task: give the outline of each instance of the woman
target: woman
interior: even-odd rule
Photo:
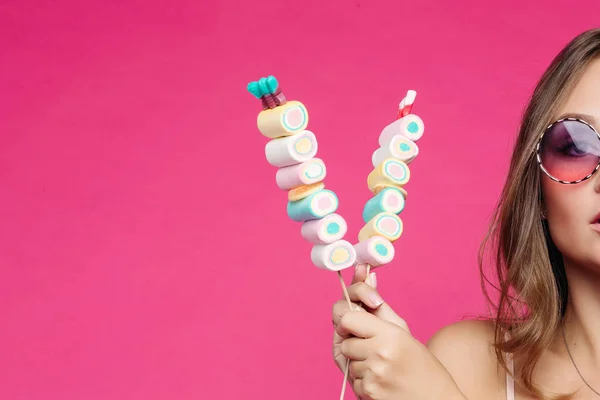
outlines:
[[[525,111],[506,182],[488,235],[482,246],[479,261],[482,280],[486,280],[482,264],[486,248],[494,250],[499,294],[496,304],[486,295],[495,312],[492,318],[462,321],[443,328],[424,346],[411,336],[405,322],[378,296],[374,272],[367,278],[365,266],[358,266],[349,292],[354,303],[363,302],[363,307],[352,313],[343,299],[332,307],[335,328],[334,357],[342,371],[350,358],[350,381],[355,394],[364,400],[439,399],[591,399],[600,397],[600,173],[596,173],[600,161],[600,59],[600,29],[584,32],[567,45],[553,61],[539,82]]]

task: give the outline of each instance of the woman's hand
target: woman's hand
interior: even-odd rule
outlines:
[[[408,327],[404,321],[386,304],[376,290],[376,274],[372,271],[367,278],[367,270],[365,265],[357,265],[352,283],[348,288],[348,293],[352,303],[353,310],[357,310],[366,311],[365,307],[373,314],[385,320],[392,322],[402,327],[408,331]],[[341,352],[341,344],[344,338],[334,331],[333,348],[333,355],[336,365],[344,372],[346,364],[346,359]],[[333,305],[333,323],[335,327],[343,315],[349,311],[348,301],[344,297]],[[355,303],[362,303],[360,305]]]
[[[382,300],[374,288],[375,284],[374,276],[370,275],[368,281],[371,285],[365,283],[366,269],[358,266],[352,285],[347,289],[352,302],[362,302],[365,308],[359,308],[353,303],[354,310],[350,311],[346,300],[337,301],[333,308],[333,320],[335,328],[334,341],[334,358],[340,370],[345,371],[346,359],[350,359],[350,381],[355,394],[365,400],[381,400],[424,399],[431,400],[454,399],[465,399],[448,372],[423,344],[412,337],[404,320],[400,317]]]

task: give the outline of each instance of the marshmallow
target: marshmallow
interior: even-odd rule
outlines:
[[[296,188],[303,185],[308,185],[323,181],[326,176],[326,167],[324,163],[321,159],[315,158],[305,162],[278,169],[276,175],[276,182],[279,188],[283,190],[288,190]]]
[[[363,220],[366,224],[375,216],[383,212],[388,212],[398,214],[405,208],[405,198],[398,188],[390,187],[385,188],[367,202],[363,210]]]
[[[417,142],[422,136],[424,132],[424,124],[421,118],[413,114],[409,114],[393,122],[385,127],[380,134],[379,139],[379,143],[382,147],[389,143],[395,135],[401,135],[414,142]]]
[[[343,238],[347,232],[347,224],[343,217],[336,213],[332,213],[321,219],[307,221],[302,224],[301,231],[302,237],[312,244],[330,244]]]
[[[409,164],[419,154],[419,148],[414,142],[400,135],[395,135],[390,142],[380,148],[373,153],[372,160],[373,166],[375,167],[383,162],[387,158],[391,157],[400,160],[407,164]]]
[[[344,240],[339,240],[330,244],[320,244],[314,245],[311,251],[311,259],[314,265],[322,269],[332,271],[340,271],[355,264],[356,254],[354,247],[348,242]]]
[[[339,203],[337,195],[333,192],[327,189],[323,189],[311,194],[311,195],[298,201],[289,201],[287,205],[287,211],[288,215],[293,221],[300,222],[304,222],[309,220],[320,219],[329,214],[333,213],[337,210]]]
[[[393,244],[388,240],[381,236],[374,236],[355,245],[356,257],[356,264],[368,264],[372,267],[377,267],[391,262],[395,255],[395,250]]]
[[[388,212],[382,212],[371,219],[359,232],[358,239],[361,242],[366,240],[374,236],[381,236],[392,242],[396,241],[401,235],[403,231],[403,224],[400,218],[396,214]]]
[[[288,200],[293,202],[301,200],[311,195],[312,194],[324,189],[325,185],[324,182],[318,182],[313,184],[308,185],[304,185],[293,189],[288,192]]]
[[[265,145],[265,152],[267,160],[271,165],[280,168],[302,163],[311,159],[316,155],[318,148],[318,143],[315,136],[311,131],[306,130],[295,135],[271,140]]]
[[[410,171],[408,165],[402,161],[391,158],[387,158],[380,164],[368,175],[367,182],[369,190],[373,191],[377,185],[392,186],[404,186],[410,179]]]
[[[272,139],[293,135],[305,129],[308,124],[308,113],[305,106],[300,101],[288,101],[280,106],[270,109],[263,110],[258,114],[257,121],[258,130],[265,136]]]

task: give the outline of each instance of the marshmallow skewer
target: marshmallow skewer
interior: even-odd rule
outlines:
[[[378,141],[380,146],[373,154],[372,161],[374,168],[367,178],[368,189],[375,195],[365,205],[363,212],[363,219],[366,224],[359,233],[359,242],[355,247],[357,251],[357,263],[367,265],[367,275],[373,267],[378,267],[390,263],[395,254],[392,243],[399,239],[403,232],[403,224],[398,215],[404,210],[407,194],[404,187],[409,181],[411,177],[409,165],[419,154],[419,149],[416,143],[424,134],[424,124],[421,118],[411,113],[416,97],[416,91],[410,89],[400,103],[396,120],[385,127],[380,134]]]
[[[278,169],[275,178],[278,187],[288,192],[287,215],[293,221],[302,223],[302,236],[313,245],[311,256],[312,263],[319,268],[338,272],[353,265],[356,257],[354,247],[342,239],[347,231],[346,222],[336,212],[339,202],[337,195],[325,187],[324,181],[327,175],[327,169],[324,161],[316,157],[318,150],[318,142],[315,134],[308,129],[309,114],[304,104],[295,100],[287,100],[283,94],[275,77],[268,76],[248,84],[247,89],[252,95],[261,100],[263,108],[257,118],[257,126],[262,135],[270,139],[265,146],[265,155],[268,163]]]
[[[424,125],[422,119],[411,113],[416,96],[416,91],[410,89],[400,104],[396,120],[384,128],[380,134],[378,142],[381,147],[372,154],[372,161],[374,169],[369,175],[367,180],[368,188],[375,195],[365,205],[363,212],[363,220],[366,224],[359,233],[359,243],[355,245],[357,257],[357,264],[366,264],[368,278],[372,268],[380,267],[391,262],[396,254],[393,244],[403,234],[403,224],[398,215],[404,210],[407,194],[403,187],[410,179],[410,170],[408,165],[419,155],[419,149],[416,143],[422,136],[424,131]],[[343,399],[349,371],[349,360],[347,360],[341,398]]]

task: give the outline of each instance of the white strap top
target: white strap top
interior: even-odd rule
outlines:
[[[506,375],[506,395],[507,400],[515,400],[515,386],[513,377],[507,372]],[[507,366],[510,373],[514,375],[514,367],[513,354],[507,353],[504,355],[506,356]],[[510,336],[509,332],[506,332],[505,337],[507,340]]]
[[[507,373],[506,376],[506,386],[507,400],[515,400],[515,395],[514,380],[511,375]],[[513,359],[511,354],[507,355],[507,365],[510,372],[514,374],[514,364]]]

